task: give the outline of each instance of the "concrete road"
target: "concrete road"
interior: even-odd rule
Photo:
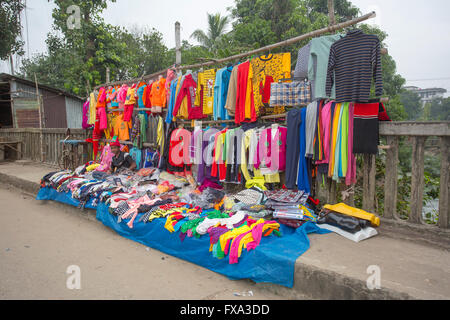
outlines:
[[[270,300],[283,298],[258,287],[250,281],[233,281],[219,274],[160,252],[122,237],[98,222],[89,220],[80,214],[74,213],[74,208],[54,204],[50,202],[42,203],[16,189],[0,189],[0,299],[155,299],[234,300],[245,299]],[[78,285],[74,273],[67,274],[68,266],[77,265],[80,269],[80,289],[67,289],[67,281],[72,286]],[[254,296],[239,297],[233,294],[247,292],[251,290]]]

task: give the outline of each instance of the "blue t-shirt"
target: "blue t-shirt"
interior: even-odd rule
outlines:
[[[145,106],[143,100],[143,95],[144,91],[147,86],[145,85],[141,86],[137,91],[138,97],[138,107],[141,108],[145,108]]]
[[[176,90],[178,79],[176,79],[172,81],[170,87],[170,96],[168,105],[168,109],[166,117],[165,122],[169,124],[172,122],[173,116],[173,110],[175,105],[176,97]]]
[[[136,166],[138,170],[142,168],[141,166],[142,160],[142,152],[140,149],[133,147],[130,151],[129,153],[133,160],[136,162]]]
[[[111,102],[111,107],[119,107],[119,104],[117,100],[117,96],[116,94],[115,100],[114,98]],[[116,90],[114,87],[112,90],[113,95],[116,91]]]

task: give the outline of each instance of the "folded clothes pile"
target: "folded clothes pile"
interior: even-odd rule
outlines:
[[[323,210],[319,216],[317,223],[321,228],[329,230],[339,234],[355,242],[359,242],[374,236],[378,234],[375,228],[380,225],[380,219],[375,215],[359,209],[351,207],[342,203],[335,205],[325,205]]]

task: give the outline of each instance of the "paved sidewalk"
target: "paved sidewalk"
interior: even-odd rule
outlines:
[[[294,288],[290,289],[275,285],[265,284],[257,284],[257,288],[263,288],[284,298],[299,299],[304,299],[305,294],[314,299],[450,299],[450,233],[446,231],[431,231],[426,228],[411,228],[401,227],[396,224],[384,221],[378,230],[380,235],[359,243],[355,243],[336,234],[322,235],[310,235],[311,248],[297,260],[295,273]],[[5,163],[0,165],[0,182],[12,184],[17,187],[23,188],[31,192],[38,189],[37,183],[41,177],[50,172],[53,168],[32,164]],[[371,290],[367,289],[367,279],[372,275],[368,273],[369,266],[376,266],[380,272],[381,282],[381,289]],[[202,272],[211,272],[201,268]],[[128,243],[130,240],[122,239]]]

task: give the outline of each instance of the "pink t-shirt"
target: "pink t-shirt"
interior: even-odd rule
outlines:
[[[124,108],[125,102],[127,97],[128,87],[125,83],[119,90],[117,97],[117,100],[119,104],[119,108]]]

